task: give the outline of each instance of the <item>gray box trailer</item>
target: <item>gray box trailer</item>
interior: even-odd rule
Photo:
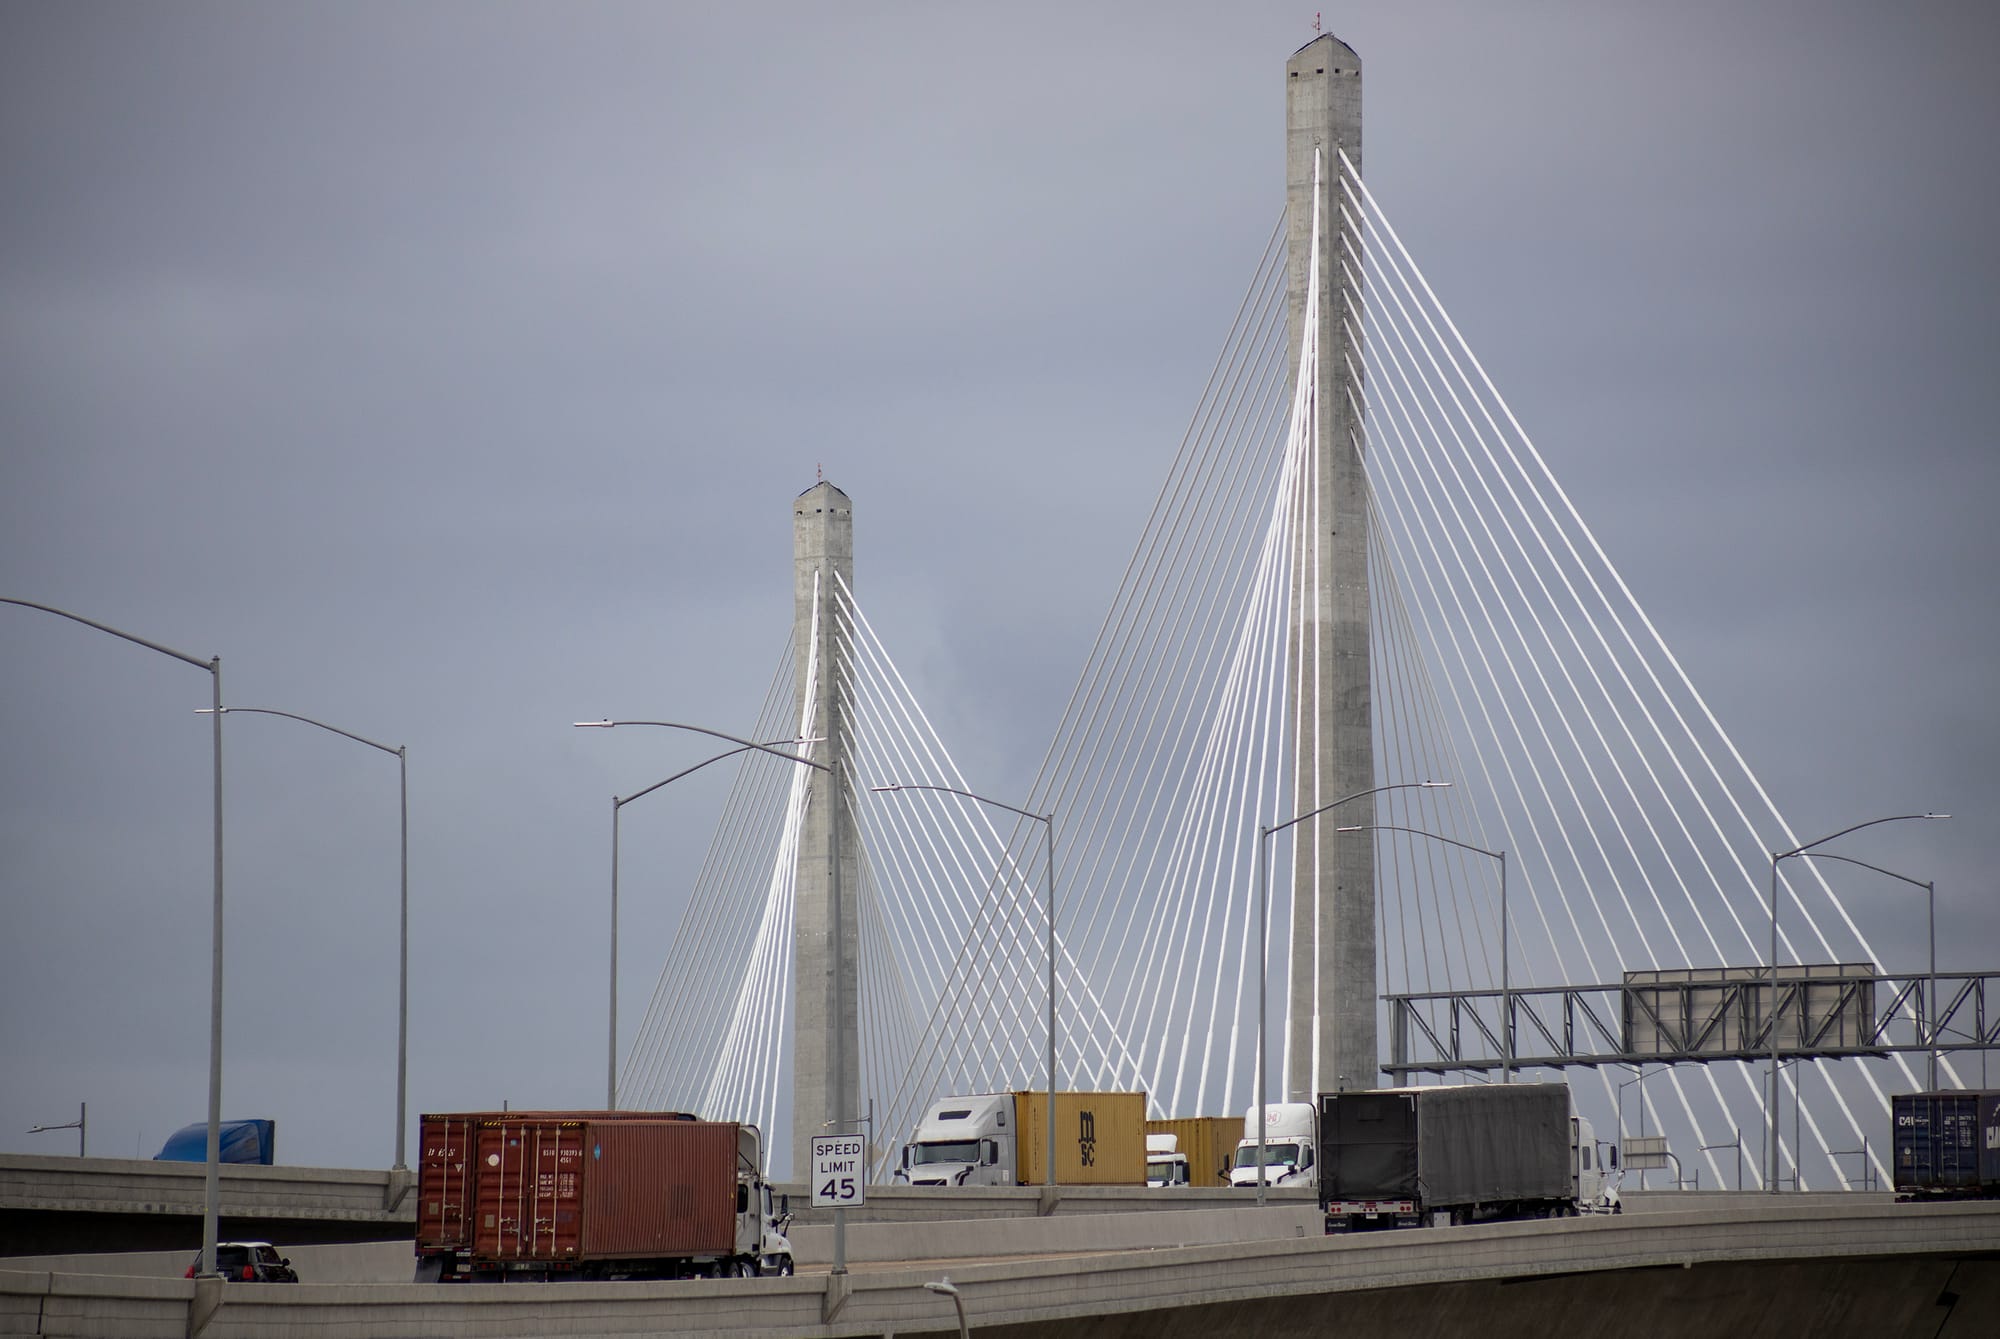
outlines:
[[[1593,1142],[1572,1114],[1570,1092],[1565,1084],[1431,1086],[1329,1093],[1320,1095],[1320,1197],[1329,1233],[1367,1227],[1418,1226],[1445,1212],[1455,1224],[1487,1219],[1565,1216],[1577,1213],[1582,1170],[1601,1171],[1592,1164]]]

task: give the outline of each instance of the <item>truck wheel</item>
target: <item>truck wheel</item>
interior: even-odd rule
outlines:
[[[732,1271],[734,1277],[743,1278],[750,1278],[758,1276],[758,1268],[751,1260],[744,1258],[737,1261]]]
[[[778,1274],[782,1277],[790,1277],[795,1273],[794,1258],[789,1254],[782,1257]]]

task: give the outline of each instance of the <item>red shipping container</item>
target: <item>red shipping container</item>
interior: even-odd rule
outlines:
[[[477,1125],[472,1253],[476,1262],[581,1261],[728,1255],[734,1250],[737,1206],[738,1126],[732,1123],[560,1116],[512,1113],[498,1117],[488,1114]]]
[[[418,1253],[465,1250],[472,1246],[471,1217],[478,1193],[477,1162],[477,1128],[488,1121],[517,1122],[533,1119],[580,1121],[660,1120],[693,1121],[697,1118],[687,1113],[640,1111],[566,1111],[532,1110],[424,1114],[420,1118],[420,1153],[417,1176],[419,1197],[414,1240]]]
[[[473,1145],[481,1113],[460,1114],[426,1114],[421,1117],[417,1217],[415,1237],[417,1251],[460,1249],[470,1245],[467,1218],[475,1192]]]

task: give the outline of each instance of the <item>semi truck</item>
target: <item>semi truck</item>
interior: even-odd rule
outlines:
[[[1308,1188],[1317,1185],[1318,1112],[1314,1102],[1268,1104],[1262,1107],[1264,1123],[1261,1173],[1258,1118],[1260,1107],[1252,1106],[1244,1117],[1243,1130],[1228,1177],[1230,1186],[1255,1188],[1261,1174],[1269,1186]]]
[[[1575,1113],[1568,1086],[1560,1083],[1424,1086],[1321,1094],[1318,1106],[1320,1201],[1328,1234],[1367,1229],[1621,1212],[1616,1185],[1616,1149],[1600,1150],[1589,1123]]]
[[[789,1275],[795,1271],[792,1248],[784,1233],[790,1219],[788,1198],[776,1202],[763,1174],[761,1134],[754,1124],[699,1120],[685,1113],[608,1111],[430,1113],[422,1116],[416,1233],[417,1282],[491,1282]]]
[[[1895,1193],[1898,1201],[2000,1197],[2000,1090],[1951,1090],[1894,1095],[1892,1106]]]
[[[1048,1148],[1048,1094],[1045,1090],[946,1097],[931,1104],[906,1145],[892,1179],[915,1186],[1043,1185]],[[1056,1162],[1054,1181],[1062,1185],[1145,1185],[1147,1181],[1145,1137],[1145,1093],[1056,1092],[1055,1097]]]
[[[1212,1116],[1148,1120],[1145,1126],[1148,1148],[1148,1184],[1190,1184],[1200,1186],[1227,1186],[1235,1151],[1241,1139],[1243,1120],[1235,1117]],[[1172,1171],[1181,1177],[1178,1181],[1155,1176],[1156,1159],[1162,1172]],[[1157,1153],[1154,1141],[1160,1141]]]
[[[1178,1135],[1171,1133],[1157,1133],[1149,1131],[1146,1135],[1146,1185],[1156,1188],[1190,1185],[1190,1175],[1188,1157],[1178,1149]]]
[[[222,1163],[245,1165],[274,1165],[275,1121],[270,1118],[220,1121],[218,1159]],[[168,1138],[153,1160],[205,1162],[207,1154],[207,1122],[198,1122],[179,1129]]]

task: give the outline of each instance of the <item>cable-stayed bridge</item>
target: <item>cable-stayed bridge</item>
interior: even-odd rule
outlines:
[[[1260,967],[1269,965],[1269,1093],[1297,1096],[1406,1076],[1496,1080],[1504,1063],[1570,1064],[1579,1102],[1601,1128],[1659,1131],[1706,1185],[1743,1183],[1843,1188],[1886,1178],[1887,1094],[1925,1086],[1924,1050],[1941,1048],[1939,1084],[1962,1082],[1952,1054],[1995,1044],[1982,975],[1929,980],[1911,964],[1883,964],[1822,865],[1771,858],[1822,834],[1793,831],[1615,568],[1616,538],[1592,532],[1360,176],[1360,70],[1351,50],[1322,37],[1289,62],[1288,194],[1179,443],[1028,795],[1003,796],[1048,824],[917,784],[974,792],[858,594],[849,498],[823,481],[794,502],[799,614],[748,739],[791,740],[832,775],[747,753],[620,1078],[621,1103],[744,1118],[802,1134],[871,1113],[878,1170],[932,1096],[1045,1084],[1047,850],[1052,837],[1058,1084],[1145,1090],[1157,1116],[1240,1112],[1262,1092],[1256,1071]],[[1776,1168],[1762,1154],[1775,1011],[1781,1064]],[[1329,804],[1327,813],[1269,837],[1269,917],[1259,913],[1260,830]],[[1771,962],[1775,886],[1777,993],[1756,978]],[[1642,1047],[1626,1014],[1652,1011]]]

